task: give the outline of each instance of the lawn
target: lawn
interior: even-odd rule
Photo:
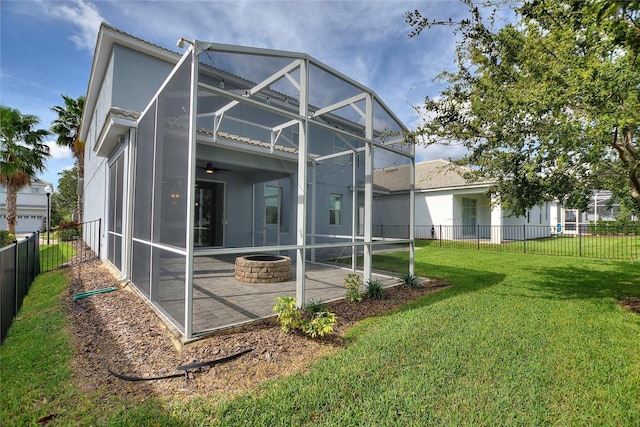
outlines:
[[[66,242],[62,242],[58,243],[55,243],[48,245],[41,243],[40,246],[40,268],[43,273],[58,267],[66,262],[75,255],[75,250],[72,243]]]
[[[565,235],[524,241],[516,240],[500,244],[495,244],[471,238],[463,240],[421,240],[417,241],[417,246],[431,246],[454,249],[477,249],[481,250],[548,255],[568,256],[605,259],[638,260],[640,256],[640,235],[606,235],[602,236],[584,235]]]
[[[416,250],[416,274],[449,280],[454,285],[390,315],[371,319],[349,332],[348,346],[314,364],[308,371],[267,383],[255,392],[233,398],[216,396],[190,401],[161,401],[151,398],[141,404],[77,395],[71,386],[68,351],[56,304],[34,310],[34,289],[0,351],[0,368],[2,383],[2,424],[29,424],[50,413],[58,414],[55,419],[59,424],[256,425],[636,425],[640,417],[640,315],[623,310],[617,305],[618,298],[640,294],[640,265],[634,261],[612,261],[425,247]],[[39,338],[28,331],[42,329],[55,338],[38,344],[39,359],[55,359],[50,362],[18,362]],[[406,265],[407,252],[375,256],[375,267]],[[47,288],[52,273],[40,276],[32,289]],[[21,384],[29,377],[29,392]]]

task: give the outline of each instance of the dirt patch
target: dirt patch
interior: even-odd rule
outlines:
[[[629,297],[624,299],[620,301],[621,306],[636,313],[640,314],[640,296],[636,296],[638,297]]]
[[[170,332],[153,311],[134,290],[118,283],[111,272],[98,259],[69,268],[71,282],[68,294],[64,296],[69,322],[68,326],[75,352],[73,369],[77,387],[85,392],[96,391],[104,395],[119,395],[133,399],[144,399],[150,396],[178,398],[222,394],[227,395],[251,389],[264,381],[305,369],[317,359],[345,345],[344,333],[364,318],[378,315],[449,285],[444,282],[425,278],[422,288],[413,289],[398,287],[389,288],[386,299],[375,300],[367,299],[355,304],[344,300],[327,304],[330,311],[338,316],[338,324],[331,336],[315,340],[296,333],[283,333],[275,318],[266,319],[213,336],[179,348]],[[142,382],[130,382],[119,379],[110,374],[109,370],[131,376],[150,377],[178,373],[177,367],[186,364],[209,361],[237,353],[247,349],[252,351],[230,362],[212,367],[206,367],[190,374],[188,380],[184,377]],[[115,286],[117,291],[94,295],[74,302],[72,297],[78,293]]]

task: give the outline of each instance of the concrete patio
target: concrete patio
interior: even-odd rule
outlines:
[[[295,267],[290,281],[277,283],[244,283],[234,278],[234,256],[206,256],[194,258],[193,301],[193,327],[194,335],[201,335],[214,330],[248,322],[274,315],[272,311],[276,298],[280,296],[296,296]],[[324,301],[325,302],[343,298],[346,291],[343,285],[344,276],[352,271],[340,265],[314,264],[306,262],[306,300]],[[400,279],[390,273],[376,271],[372,277],[381,281],[386,288],[400,283]]]

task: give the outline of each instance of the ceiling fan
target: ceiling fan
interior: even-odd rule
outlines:
[[[210,161],[201,169],[205,170],[206,174],[212,175],[213,174],[219,172],[223,172],[232,171],[229,169],[227,169],[215,167],[214,166]]]

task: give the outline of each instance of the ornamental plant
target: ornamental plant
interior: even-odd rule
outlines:
[[[283,331],[288,332],[288,331],[301,328],[303,321],[301,312],[297,307],[295,298],[291,297],[276,297],[276,304],[273,308],[273,312],[279,312],[278,317]]]
[[[360,288],[362,284],[362,278],[357,274],[351,273],[346,275],[344,281],[344,285],[347,290],[345,297],[349,301],[354,302],[358,302],[362,300],[362,296],[360,292]]]
[[[383,299],[386,295],[386,290],[383,285],[381,281],[376,279],[369,279],[366,284],[366,288],[365,295],[367,298],[376,299]]]
[[[332,332],[334,326],[337,321],[337,318],[335,314],[325,310],[326,311],[321,311],[314,314],[311,320],[305,323],[303,328],[303,332],[313,338],[321,337]]]
[[[298,329],[312,338],[321,337],[332,332],[338,318],[335,314],[328,311],[322,302],[316,302],[312,301],[304,310],[300,310],[297,306],[295,298],[291,297],[276,297],[276,304],[273,308],[273,312],[279,312],[278,317],[283,331],[288,332],[292,330]],[[306,319],[304,314],[307,314]]]
[[[7,230],[0,230],[0,247],[4,247],[13,244],[14,241],[16,237]]]
[[[420,286],[419,282],[417,277],[409,273],[406,273],[401,276],[402,285],[408,288],[416,288]]]
[[[82,225],[74,221],[64,221],[59,224],[57,234],[59,241],[71,241],[81,236],[82,234]]]

